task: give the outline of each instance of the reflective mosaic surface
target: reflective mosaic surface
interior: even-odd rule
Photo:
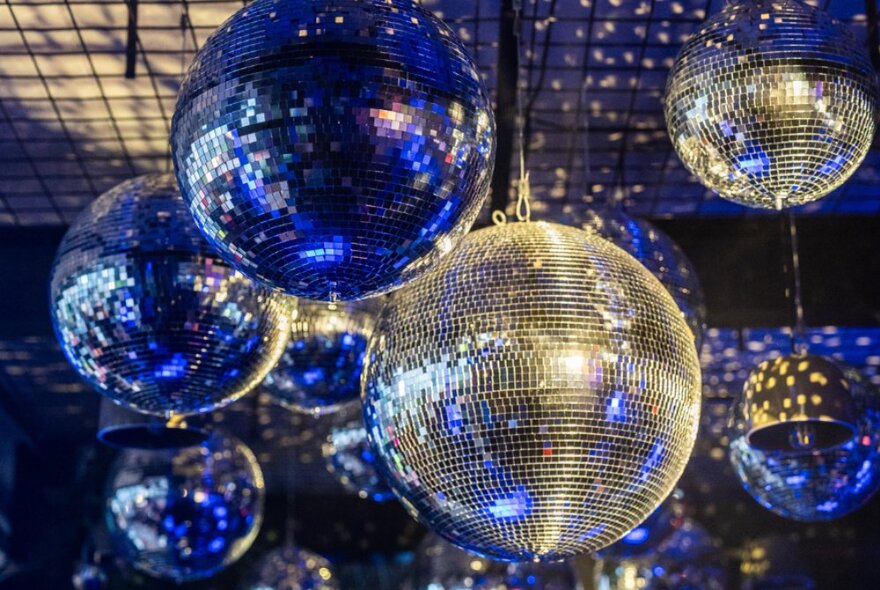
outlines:
[[[733,426],[730,435],[730,459],[746,490],[764,507],[784,517],[804,521],[820,521],[838,518],[859,508],[880,488],[880,394],[874,386],[866,381],[854,369],[846,369],[846,373],[859,416],[859,433],[847,443],[831,449],[784,453],[780,452],[762,452],[748,445],[745,438],[745,424],[742,402],[732,407]]]
[[[390,489],[378,472],[376,464],[376,456],[369,440],[361,418],[359,416],[343,425],[332,428],[322,448],[322,454],[326,462],[328,470],[342,485],[347,490],[362,498],[382,502],[392,499],[393,495]]]
[[[182,86],[172,126],[172,148],[182,192],[201,230],[224,258],[248,276],[293,295],[319,300],[356,299],[394,288],[424,272],[468,232],[486,196],[494,162],[494,123],[490,103],[475,66],[453,32],[434,16],[410,0],[256,0],[220,27],[197,55]]]
[[[252,579],[246,581],[241,586],[241,590],[339,590],[340,586],[329,561],[317,554],[294,546],[287,545],[272,552],[262,559]]]
[[[367,428],[394,489],[432,529],[464,548],[503,560],[555,560],[607,546],[647,517],[669,493],[682,472],[695,440],[700,404],[700,374],[693,337],[674,302],[658,280],[629,255],[607,241],[576,228],[540,222],[491,227],[471,234],[434,272],[393,295],[383,311],[369,347],[365,376],[364,409]]]
[[[248,448],[235,439],[217,435],[202,445],[177,451],[125,451],[119,456],[108,477],[105,513],[108,530],[117,554],[130,566],[143,573],[180,582],[209,577],[236,561],[250,548],[258,533],[262,520],[264,493],[263,477],[256,459]]]
[[[572,568],[564,562],[545,564],[524,563],[512,564],[493,561],[467,552],[445,541],[436,535],[430,534],[422,542],[417,550],[412,574],[404,584],[403,590],[579,590],[580,586],[577,582]]]
[[[647,221],[631,217],[619,207],[608,207],[601,209],[586,209],[575,205],[566,209],[565,222],[588,231],[593,231],[621,248],[634,257],[656,276],[674,298],[699,344],[705,327],[706,311],[702,289],[695,269],[684,253],[671,238]]]
[[[842,25],[825,13],[796,0],[731,1],[722,12],[708,20],[685,44],[669,76],[665,104],[667,127],[676,150],[685,165],[708,187],[728,199],[751,207],[780,208],[817,200],[844,182],[864,160],[874,135],[877,100],[876,75],[863,45]]]
[[[264,380],[262,389],[276,401],[289,409],[317,415],[331,413],[345,406],[358,404],[363,363],[368,340],[374,328],[376,317],[381,308],[382,300],[370,299],[356,302],[329,303],[300,300],[295,304],[291,324],[291,333],[285,352]]]
[[[281,296],[268,293],[228,266],[212,250],[197,231],[170,175],[140,177],[122,184],[102,196],[70,227],[58,251],[51,279],[51,311],[56,333],[65,355],[82,377],[98,391],[132,410],[163,416],[204,412],[238,399],[258,384],[280,356],[289,332],[289,311]]]

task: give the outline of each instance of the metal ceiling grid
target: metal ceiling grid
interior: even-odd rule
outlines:
[[[5,0],[0,11],[0,225],[66,225],[92,198],[132,175],[169,170],[167,133],[183,68],[210,33],[245,2],[241,0],[137,0],[136,78],[125,78],[129,9],[126,0]],[[722,0],[523,0],[521,79],[524,85],[528,150],[536,214],[553,219],[565,205],[601,201],[617,194],[634,214],[658,217],[674,215],[740,215],[753,212],[710,195],[682,168],[667,137],[660,102],[668,70],[683,40],[710,14],[720,8]],[[512,0],[423,0],[424,5],[446,20],[472,52],[494,97],[496,84],[502,3]],[[880,212],[880,152],[874,150],[852,180],[830,197],[803,208],[803,212]],[[821,0],[835,16],[850,23],[864,39],[866,19],[862,0]],[[589,157],[585,157],[583,133],[588,137]]]

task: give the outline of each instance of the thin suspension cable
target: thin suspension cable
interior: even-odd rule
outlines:
[[[530,189],[529,174],[527,170],[525,130],[525,104],[523,88],[523,81],[521,72],[522,56],[522,0],[514,0],[513,5],[514,12],[513,29],[513,34],[516,40],[517,54],[516,95],[516,108],[517,112],[516,121],[517,140],[519,152],[519,178],[517,182],[517,202],[515,212],[517,220],[523,222],[529,222],[531,217],[530,202],[531,193]],[[507,214],[503,211],[497,210],[492,212],[492,220],[497,225],[501,225],[507,222]]]
[[[781,223],[783,234],[787,239],[789,248],[789,257],[785,265],[788,277],[788,284],[786,288],[786,294],[790,307],[790,344],[792,354],[806,353],[807,346],[805,335],[806,330],[802,292],[798,238],[796,220],[793,213],[789,212],[781,216]]]

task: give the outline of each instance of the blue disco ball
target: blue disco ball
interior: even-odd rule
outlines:
[[[830,448],[788,452],[778,451],[761,451],[749,445],[746,440],[746,425],[742,402],[733,406],[729,453],[732,464],[744,487],[759,504],[783,517],[806,522],[831,520],[848,514],[863,506],[880,487],[880,393],[854,369],[841,366],[848,381],[859,418],[857,435],[841,445]]]
[[[164,417],[205,412],[234,401],[258,385],[283,352],[289,329],[289,310],[282,296],[264,291],[228,265],[214,253],[196,229],[171,175],[138,177],[109,190],[84,211],[67,232],[57,254],[51,276],[51,313],[57,336],[66,357],[83,378],[99,392],[130,409]]]
[[[292,410],[317,415],[327,414],[358,403],[363,362],[368,340],[374,328],[376,317],[381,308],[381,301],[373,300],[333,303],[299,300],[292,316],[290,337],[285,351],[275,367],[266,376],[262,388],[274,401]]]
[[[579,210],[569,206],[564,215],[566,223],[597,234],[621,248],[636,259],[657,277],[677,303],[699,346],[705,328],[706,312],[703,293],[695,268],[685,254],[671,238],[647,221],[633,218],[617,207],[600,210]]]
[[[235,562],[250,548],[258,533],[262,520],[264,497],[264,485],[261,470],[250,449],[235,439],[215,435],[202,445],[175,451],[123,451],[109,474],[105,512],[108,531],[117,553],[132,568],[149,575],[181,582],[210,577]]]
[[[228,262],[251,278],[292,295],[319,300],[352,300],[391,290],[425,272],[469,231],[486,197],[494,163],[494,122],[490,102],[474,63],[449,27],[412,0],[255,0],[220,27],[197,54],[181,89],[171,129],[172,152],[181,189],[201,231]]]
[[[630,558],[653,554],[676,533],[678,529],[684,522],[684,514],[683,493],[680,489],[676,489],[663,504],[656,509],[649,517],[628,532],[616,543],[602,550],[599,554],[603,559],[614,558]]]
[[[566,562],[513,564],[494,561],[472,554],[445,541],[437,535],[430,534],[426,537],[417,549],[413,572],[404,584],[404,590],[576,590],[580,588],[573,570]]]
[[[378,502],[383,502],[393,498],[393,493],[379,474],[376,463],[377,459],[371,445],[362,421],[359,417],[340,426],[332,428],[322,448],[322,453],[327,465],[328,470],[346,490],[364,499],[371,499]]]
[[[241,586],[242,590],[339,590],[340,586],[329,561],[312,552],[288,545],[270,553],[260,562],[255,571]]]
[[[72,577],[72,585],[75,590],[105,590],[109,585],[109,578],[107,574],[100,565],[92,563],[80,563]]]
[[[504,561],[554,561],[600,549],[617,541],[651,514],[673,489],[688,460],[696,437],[700,407],[700,371],[693,335],[672,298],[656,278],[623,250],[591,233],[568,226],[539,222],[494,226],[471,233],[433,272],[389,296],[368,347],[364,373],[364,419],[384,476],[398,497],[430,528],[461,547]]]

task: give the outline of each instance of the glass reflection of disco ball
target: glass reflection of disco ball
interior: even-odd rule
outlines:
[[[170,175],[140,177],[124,183],[102,195],[70,227],[58,251],[51,278],[52,317],[58,338],[67,357],[79,374],[102,394],[131,409],[160,416],[205,412],[240,398],[260,382],[282,353],[289,329],[289,313],[282,296],[269,294],[229,267],[211,249],[197,231]]]
[[[572,568],[563,562],[537,564],[533,563],[512,564],[493,561],[467,552],[454,546],[435,535],[428,535],[418,548],[413,572],[404,585],[404,590],[575,590],[580,588]]]
[[[621,248],[634,257],[656,276],[669,292],[680,308],[698,343],[705,328],[706,312],[702,289],[695,269],[684,253],[672,239],[649,222],[631,217],[618,207],[611,210],[599,211],[591,210],[579,211],[571,210],[566,213],[566,222],[588,231],[593,231]]]
[[[642,522],[628,532],[618,541],[600,552],[599,556],[603,558],[618,558],[640,556],[655,553],[664,543],[669,541],[683,523],[684,515],[683,492],[677,488],[669,497]]]
[[[109,477],[106,517],[109,532],[118,554],[134,569],[153,576],[172,579],[179,582],[209,577],[238,560],[250,547],[257,536],[262,520],[264,493],[262,473],[253,453],[239,441],[215,435],[202,445],[175,451],[124,451],[116,461]]]
[[[344,303],[328,303],[299,300],[291,324],[291,335],[284,353],[276,366],[265,378],[262,389],[275,401],[292,410],[319,415],[334,412],[347,405],[357,404],[360,396],[360,383],[367,342],[374,328],[376,315],[381,308],[381,301],[372,300]]]
[[[674,302],[658,280],[633,258],[604,239],[570,226],[536,222],[494,226],[473,233],[429,275],[393,295],[384,308],[368,348],[364,382],[365,423],[392,488],[428,526],[452,542],[477,553],[507,561],[552,561],[606,547],[644,520],[671,491],[682,472],[695,441],[700,405],[700,372],[693,337]]]
[[[329,561],[318,555],[309,551],[290,546],[285,546],[270,553],[261,561],[256,571],[255,580],[246,582],[243,586],[242,590],[339,590],[340,586]]]
[[[342,485],[347,490],[364,499],[368,498],[378,502],[383,502],[393,498],[393,494],[377,471],[375,454],[371,446],[361,418],[347,422],[344,426],[332,428],[322,448],[322,453],[327,465],[328,470]]]
[[[709,20],[685,44],[669,76],[665,100],[666,121],[674,147],[687,168],[707,186],[725,198],[749,206],[777,208],[801,204],[819,199],[841,184],[855,171],[869,150],[874,135],[877,94],[876,76],[867,52],[850,31],[826,13],[796,0],[734,0]]]
[[[850,383],[850,390],[856,405],[859,429],[857,435],[842,445],[828,449],[797,452],[763,452],[747,445],[742,403],[733,406],[730,459],[745,488],[759,504],[783,517],[801,521],[822,521],[838,518],[860,508],[880,487],[880,393],[853,368],[841,367]]]
[[[172,149],[181,188],[199,227],[225,259],[248,276],[293,295],[317,300],[356,299],[392,289],[422,274],[469,231],[487,195],[494,161],[494,122],[490,102],[475,65],[451,29],[412,0],[258,0],[239,11],[213,34],[197,55],[182,86],[172,126]]]

